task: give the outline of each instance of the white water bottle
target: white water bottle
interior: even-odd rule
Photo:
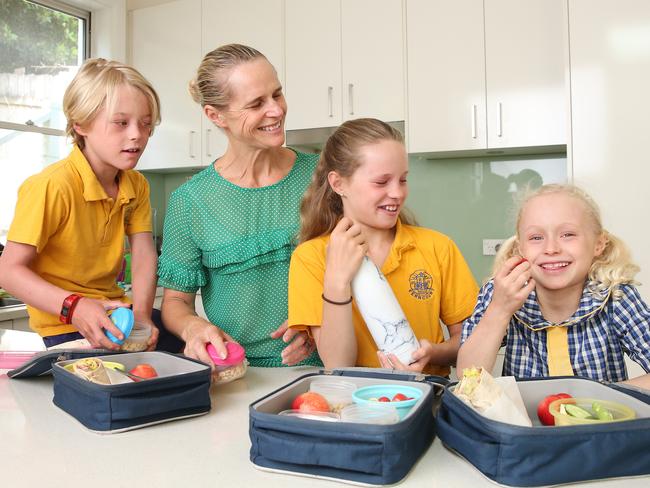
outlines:
[[[354,298],[364,320],[379,350],[387,354],[395,354],[402,363],[407,365],[413,362],[412,353],[420,347],[411,327],[402,310],[386,278],[381,271],[366,255],[359,269],[351,284]]]

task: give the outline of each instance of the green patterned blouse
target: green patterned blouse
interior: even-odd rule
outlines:
[[[269,334],[287,319],[287,295],[289,263],[299,228],[299,205],[304,192],[311,180],[319,156],[296,152],[297,158],[291,170],[283,179],[272,185],[258,188],[242,188],[227,181],[210,165],[172,193],[165,219],[162,253],[159,262],[159,284],[163,287],[189,293],[201,291],[204,308],[209,321],[220,327],[243,345],[249,362],[252,366],[273,367],[282,366],[280,353],[286,345],[281,339],[271,339]],[[321,365],[317,353],[300,364]]]

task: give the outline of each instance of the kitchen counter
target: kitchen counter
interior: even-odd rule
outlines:
[[[95,488],[112,488],[138,486],[168,487],[173,486],[308,487],[333,487],[338,485],[327,481],[262,471],[255,468],[249,460],[248,405],[266,393],[314,369],[300,367],[279,369],[250,368],[245,377],[233,383],[211,387],[212,410],[205,416],[171,422],[115,435],[101,435],[88,432],[74,419],[52,404],[52,377],[11,380],[0,369],[0,432],[2,437],[0,455],[4,485],[13,487],[34,487],[39,486],[72,487],[86,485]],[[495,485],[461,458],[449,451],[437,439],[400,486],[406,487],[490,487]],[[581,488],[639,488],[648,486],[650,477],[579,484]]]

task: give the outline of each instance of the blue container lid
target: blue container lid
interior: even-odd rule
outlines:
[[[125,339],[130,335],[134,324],[134,316],[132,310],[126,307],[121,307],[114,310],[110,314],[110,319],[115,325],[124,335],[124,339],[122,340],[117,339],[109,330],[105,330],[105,335],[113,342],[119,345],[123,344]]]

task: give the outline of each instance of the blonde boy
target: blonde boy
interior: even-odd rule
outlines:
[[[151,319],[156,279],[157,258],[151,236],[151,213],[148,183],[141,174],[133,170],[146,146],[154,126],[160,121],[158,96],[152,86],[133,68],[117,62],[100,59],[88,59],[65,91],[63,106],[67,121],[67,133],[74,141],[73,149],[67,157],[26,180],[19,189],[15,215],[9,231],[7,244],[0,260],[0,286],[27,303],[31,328],[40,334],[48,347],[84,337],[93,347],[117,348],[104,334],[105,329],[122,339],[122,335],[107,316],[106,310],[128,305],[124,292],[116,283],[123,257],[124,237],[128,236],[132,254],[133,310],[137,321],[148,323],[154,328],[149,347],[154,348],[159,334]]]

